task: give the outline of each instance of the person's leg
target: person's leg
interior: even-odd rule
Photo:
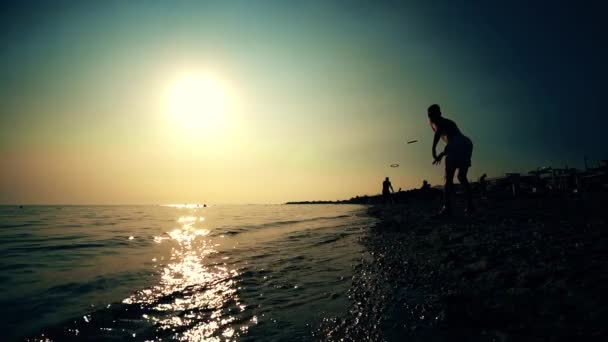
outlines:
[[[453,181],[454,176],[456,169],[446,161],[445,175],[444,196],[444,207],[442,211],[446,214],[451,214],[452,207],[451,202],[452,204]]]
[[[458,177],[459,182],[463,186],[465,193],[467,204],[467,212],[472,212],[474,208],[473,207],[472,195],[471,186],[469,182],[468,181],[467,175],[468,171],[468,167],[461,167],[463,168],[459,168]]]

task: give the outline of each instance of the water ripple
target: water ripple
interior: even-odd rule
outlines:
[[[34,207],[21,210],[0,208],[1,225],[14,228],[0,230],[0,245],[2,251],[0,286],[4,298],[0,300],[1,328],[8,341],[27,335],[59,340],[169,340],[210,341],[243,340],[312,340],[312,333],[325,317],[336,317],[349,308],[346,292],[350,285],[352,266],[360,256],[362,248],[357,241],[361,229],[370,223],[370,218],[359,214],[364,209],[354,206],[227,206],[206,208],[198,206],[145,207],[140,206],[84,207]]]

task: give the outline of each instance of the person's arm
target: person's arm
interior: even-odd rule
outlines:
[[[441,135],[440,136],[440,132],[438,129],[435,131],[432,148],[432,153],[433,159],[437,159],[436,147],[440,139]]]
[[[441,128],[437,125],[437,123],[430,121],[432,129],[433,127],[434,133],[435,131],[434,136],[432,148],[433,164],[436,165],[441,163],[441,160],[445,154],[444,152],[443,152],[438,155],[437,156],[436,149],[437,145],[439,141],[441,138],[442,132]]]
[[[440,164],[442,159],[445,155],[445,152],[443,152],[441,153],[435,157],[435,160],[433,162],[434,165],[436,165]]]
[[[435,165],[440,164],[442,159],[445,155],[445,151],[437,155],[436,151],[436,147],[441,135],[439,130],[438,129],[435,133],[432,150],[433,157],[434,159],[433,164]]]
[[[394,193],[394,190],[391,183],[389,186],[392,193]]]

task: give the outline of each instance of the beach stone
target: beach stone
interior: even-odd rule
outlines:
[[[509,338],[507,334],[503,332],[499,331],[494,331],[493,334],[495,338],[495,340],[501,342],[505,342],[509,340]]]
[[[529,293],[531,292],[530,288],[516,287],[512,288],[508,288],[506,292],[511,295],[518,296],[531,294]]]
[[[462,242],[466,234],[461,232],[456,232],[454,233],[450,233],[448,236],[448,240],[452,242]]]
[[[521,284],[527,287],[531,287],[533,288],[538,286],[549,278],[547,270],[539,269],[534,269],[529,271],[523,271],[520,276]]]
[[[465,270],[469,272],[478,272],[485,271],[488,267],[488,263],[487,259],[483,258],[477,262],[472,263],[465,266]]]

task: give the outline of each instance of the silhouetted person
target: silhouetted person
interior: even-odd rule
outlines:
[[[467,173],[471,163],[473,145],[470,139],[461,133],[456,124],[452,121],[443,117],[439,105],[433,104],[428,109],[428,115],[431,126],[435,133],[432,148],[432,154],[434,159],[433,164],[436,165],[440,164],[443,157],[446,156],[445,168],[444,206],[438,215],[442,216],[447,216],[451,215],[452,209],[452,204],[453,180],[456,169],[458,169],[458,179],[464,188],[466,196],[467,206],[466,213],[472,213],[473,208],[471,187],[467,178]],[[437,156],[436,147],[440,139],[443,139],[446,143],[445,150]]]
[[[485,198],[486,194],[487,186],[486,180],[487,176],[485,173],[479,178],[479,185],[481,196]]]
[[[382,195],[384,203],[388,203],[390,200],[391,192],[394,192],[392,185],[389,179],[389,177],[386,177],[382,184]]]
[[[427,180],[423,180],[423,184],[422,185],[421,190],[425,190],[425,191],[430,189],[431,187]]]

